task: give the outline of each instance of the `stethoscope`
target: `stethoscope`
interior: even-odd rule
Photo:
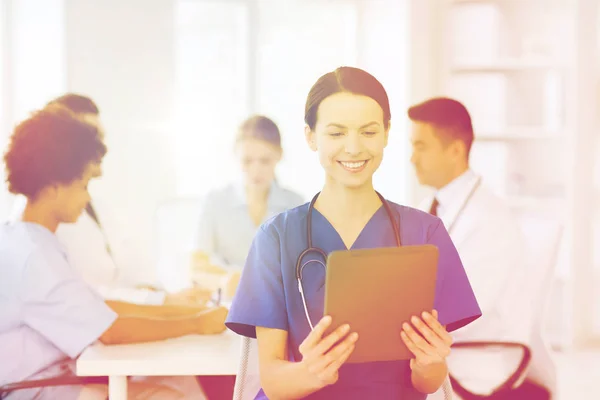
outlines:
[[[309,205],[307,216],[307,229],[306,233],[308,246],[298,257],[296,265],[296,276],[298,284],[298,289],[301,296],[306,317],[306,318],[312,331],[314,328],[309,315],[305,296],[302,283],[302,273],[305,266],[310,263],[314,262],[320,265],[325,269],[326,268],[325,261],[327,258],[325,251],[317,247],[313,247],[312,240],[312,213],[314,209],[314,205],[320,193],[320,192],[314,196]],[[400,223],[396,224],[393,212],[389,204],[380,193],[376,192],[387,214],[394,233],[396,244],[398,247],[402,246],[400,232]],[[307,261],[302,263],[303,258],[311,253],[316,253],[322,257],[322,260],[317,259]]]
[[[450,225],[448,226],[447,231],[449,234],[452,232],[455,225],[462,215],[466,207],[470,202],[481,185],[482,183],[482,178],[483,177],[479,176],[476,181],[471,190],[461,205]]]

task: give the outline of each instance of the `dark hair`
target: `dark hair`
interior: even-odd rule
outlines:
[[[94,101],[90,98],[86,96],[78,94],[72,93],[67,93],[50,101],[47,105],[59,104],[67,108],[74,113],[79,114],[85,113],[98,115],[99,111],[98,107]]]
[[[281,148],[281,135],[278,126],[270,118],[260,115],[254,115],[245,120],[240,126],[236,138],[236,143],[249,138],[261,140],[265,141],[277,147]]]
[[[11,193],[24,195],[29,198],[35,198],[43,188],[55,184],[68,184],[82,177],[86,167],[92,162],[100,162],[106,152],[106,148],[99,136],[97,127],[83,121],[65,107],[55,104],[34,113],[16,126],[11,137],[10,143],[4,157],[7,175],[6,179]]]
[[[412,121],[430,124],[442,131],[437,136],[441,135],[440,139],[447,141],[458,140],[462,141],[465,145],[468,157],[474,138],[474,135],[471,118],[468,111],[464,105],[458,101],[450,98],[440,97],[433,98],[409,108],[408,115]]]
[[[385,128],[387,128],[391,119],[391,114],[388,96],[382,84],[373,76],[364,70],[352,67],[341,67],[320,77],[312,87],[307,97],[305,108],[305,123],[313,130],[316,124],[318,108],[324,99],[334,94],[342,92],[347,92],[359,95],[363,95],[371,98],[379,104],[383,111]]]

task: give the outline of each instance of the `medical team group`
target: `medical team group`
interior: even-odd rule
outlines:
[[[88,193],[88,182],[102,177],[102,160],[107,151],[99,106],[87,96],[69,93],[51,101],[15,126],[3,158],[9,191],[17,196],[11,216],[0,228],[0,386],[22,381],[75,375],[75,360],[85,348],[98,341],[107,344],[139,343],[193,334],[215,334],[228,329],[245,336],[257,338],[262,388],[256,399],[423,399],[440,388],[452,365],[451,375],[468,378],[473,369],[451,350],[452,342],[480,340],[521,341],[523,333],[513,311],[520,306],[509,292],[522,284],[523,264],[522,233],[509,207],[468,164],[474,133],[469,112],[461,102],[445,97],[432,98],[409,108],[411,160],[418,182],[435,190],[432,196],[415,208],[390,202],[376,192],[372,179],[383,160],[392,122],[404,123],[404,115],[392,117],[387,92],[377,78],[360,68],[340,67],[321,76],[308,91],[304,113],[306,147],[317,155],[325,177],[321,190],[308,202],[276,178],[276,168],[283,155],[281,132],[274,121],[263,115],[250,116],[238,127],[233,150],[239,163],[240,179],[205,196],[189,265],[197,279],[186,288],[172,294],[160,287],[127,281],[120,276],[110,239],[103,228],[103,215]],[[393,230],[398,229],[402,245],[434,244],[440,251],[434,309],[405,322],[398,337],[412,352],[412,360],[355,364],[345,364],[360,337],[347,325],[325,336],[332,319],[323,315],[325,269],[308,267],[302,275],[303,297],[298,290],[296,262],[310,265],[319,254],[301,254],[311,244],[327,253],[338,250],[397,246]],[[235,377],[132,377],[128,386],[128,399],[231,399]],[[9,392],[7,399],[107,399],[106,381],[89,382],[74,385],[33,387]],[[210,300],[216,288],[233,301],[229,310]]]

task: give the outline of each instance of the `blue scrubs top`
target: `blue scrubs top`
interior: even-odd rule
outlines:
[[[242,275],[241,280],[226,322],[228,328],[241,335],[256,338],[255,326],[284,330],[288,332],[290,360],[299,362],[301,358],[298,348],[310,331],[297,285],[295,270],[297,258],[307,246],[307,225],[308,203],[278,215],[262,225],[253,242]],[[433,244],[439,248],[439,256],[435,300],[440,322],[451,332],[481,317],[481,312],[457,252],[441,220],[422,211],[388,202],[399,225],[403,245]],[[409,361],[390,361],[343,365],[340,369],[338,382],[310,395],[308,399],[425,399],[426,395],[413,388],[410,377]],[[391,247],[396,246],[393,229],[383,205],[365,226],[351,249]],[[325,271],[318,263],[310,263],[303,270],[303,284],[311,321],[316,324],[323,317]],[[312,212],[312,226],[313,244],[328,253],[346,248],[339,234],[318,210]],[[261,390],[256,399],[266,399]],[[307,261],[318,256],[310,254]]]

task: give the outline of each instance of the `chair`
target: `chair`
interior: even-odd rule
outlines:
[[[555,279],[555,271],[563,230],[563,225],[555,221],[531,217],[521,217],[521,225],[526,238],[529,256],[529,265],[537,268],[537,274],[534,268],[526,285],[537,294],[532,298],[533,302],[532,328],[530,344],[532,351],[532,358],[531,367],[528,372],[527,377],[533,381],[546,387],[554,396],[557,392],[557,377],[556,364],[553,359],[549,344],[544,334],[544,325],[548,316],[548,307]],[[537,285],[532,288],[532,284]]]
[[[67,376],[59,376],[50,378],[24,381],[7,384],[3,386],[0,386],[0,399],[4,399],[9,394],[14,391],[34,388],[38,388],[56,386],[70,386],[92,384],[108,384],[108,377],[89,377]]]
[[[259,374],[258,361],[258,352],[256,340],[247,337],[243,337],[241,343],[241,353],[234,391],[234,396],[233,400],[253,400],[261,387]],[[452,387],[448,377],[439,391],[444,394],[443,400],[452,400]]]
[[[244,336],[242,337],[241,346],[240,359],[235,383],[233,400],[252,400],[261,388],[258,363],[258,351],[256,339],[252,339]]]
[[[520,216],[519,221],[525,242],[527,272],[524,280],[518,287],[517,292],[523,297],[522,304],[531,304],[525,313],[525,321],[531,321],[528,343],[484,342],[467,342],[457,343],[452,347],[457,351],[467,350],[479,354],[481,360],[487,350],[501,350],[506,354],[508,350],[515,349],[519,352],[520,358],[518,365],[504,381],[484,395],[473,392],[465,387],[459,382],[451,378],[455,393],[459,398],[468,399],[484,399],[518,387],[526,379],[547,389],[550,393],[551,399],[556,393],[556,367],[551,355],[550,347],[543,336],[543,330],[547,315],[547,310],[554,280],[559,245],[562,237],[562,225],[556,221],[534,216]]]
[[[202,205],[202,200],[198,198],[176,198],[164,202],[157,208],[155,216],[155,255],[158,279],[168,291],[175,291],[187,286],[190,279],[188,266],[191,252],[193,248],[196,231],[199,223]]]

